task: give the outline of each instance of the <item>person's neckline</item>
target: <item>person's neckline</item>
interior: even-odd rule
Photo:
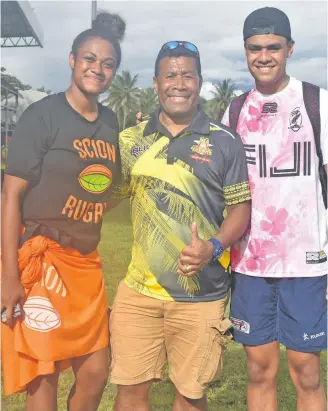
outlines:
[[[64,99],[66,104],[77,117],[82,120],[89,124],[93,124],[97,122],[99,119],[101,114],[101,110],[100,106],[101,106],[99,102],[97,103],[98,109],[98,114],[95,120],[89,120],[82,115],[72,107],[67,98],[66,93],[67,92],[62,92]]]
[[[287,84],[283,89],[278,92],[270,94],[265,94],[261,92],[255,87],[254,91],[262,97],[265,98],[270,98],[278,96],[288,91],[292,86],[295,80],[295,78],[291,76],[289,76],[289,80]]]

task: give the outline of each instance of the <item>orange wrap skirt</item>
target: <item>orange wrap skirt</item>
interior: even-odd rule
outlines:
[[[97,251],[84,255],[71,248],[63,248],[57,243],[43,236],[36,236],[25,242],[19,252],[19,267],[21,274],[21,282],[26,292],[26,298],[23,308],[24,314],[21,318],[14,320],[14,326],[11,330],[8,325],[2,323],[1,329],[4,393],[8,394],[26,390],[26,385],[38,376],[50,374],[55,371],[55,362],[60,362],[61,370],[70,366],[70,359],[92,353],[109,345],[107,302],[100,259]]]

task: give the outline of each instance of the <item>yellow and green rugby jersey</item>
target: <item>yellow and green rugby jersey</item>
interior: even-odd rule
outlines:
[[[191,125],[177,136],[173,138],[167,129],[159,122],[159,109],[150,119],[120,133],[120,142],[123,176],[130,189],[131,212],[133,228],[133,237],[132,258],[125,280],[126,285],[138,292],[156,299],[182,301],[210,301],[222,298],[227,294],[230,286],[230,277],[227,271],[229,260],[228,252],[217,262],[208,264],[197,276],[191,277],[180,276],[177,271],[179,254],[184,247],[190,244],[192,223],[197,222],[199,236],[204,239],[214,237],[223,220],[223,213],[225,206],[244,202],[250,199],[245,152],[240,137],[232,132],[228,128],[210,123],[209,117],[201,110],[197,113]]]

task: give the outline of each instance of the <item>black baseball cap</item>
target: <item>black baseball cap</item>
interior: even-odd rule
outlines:
[[[255,35],[266,34],[273,34],[284,37],[288,40],[292,40],[291,33],[291,29],[289,20],[286,14],[282,11],[276,8],[270,7],[266,7],[255,10],[251,13],[246,19],[244,23],[243,33],[244,41],[251,37]]]

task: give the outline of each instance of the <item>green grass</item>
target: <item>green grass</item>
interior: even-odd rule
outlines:
[[[102,257],[104,271],[106,279],[106,290],[110,304],[112,304],[119,282],[125,274],[131,255],[131,227],[128,209],[128,202],[124,201],[116,210],[106,216],[105,223],[103,227],[103,235],[99,250]],[[246,382],[245,354],[241,346],[232,342],[227,349],[223,374],[217,381],[210,386],[208,393],[209,411],[246,411],[246,406],[245,394]],[[279,411],[291,411],[296,409],[296,399],[294,390],[288,374],[285,349],[281,347],[281,362],[278,383]],[[154,384],[151,391],[151,402],[153,411],[170,411],[174,398],[174,388],[169,379],[159,383]],[[73,381],[73,376],[71,370],[66,370],[60,378],[58,401],[58,411],[66,411],[66,400]],[[23,394],[2,398],[2,411],[23,411],[25,398]],[[98,411],[112,411],[115,395],[115,386],[108,383]],[[326,373],[327,356],[325,352],[322,356],[323,374],[326,387],[327,382]]]

